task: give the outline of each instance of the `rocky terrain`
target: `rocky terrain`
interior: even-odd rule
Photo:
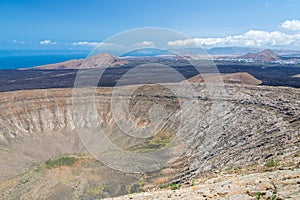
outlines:
[[[192,96],[176,95],[172,92],[180,88],[177,84],[138,86],[130,99],[130,113],[138,128],[150,124],[148,111],[154,104],[164,107],[167,114],[167,122],[160,133],[147,139],[139,139],[123,133],[118,127],[112,116],[111,98],[112,88],[99,88],[95,90],[96,109],[99,123],[108,133],[107,137],[116,144],[124,149],[137,153],[150,152],[166,147],[174,137],[179,141],[184,141],[183,145],[178,146],[174,156],[169,159],[166,166],[160,170],[139,174],[116,171],[102,164],[89,154],[79,138],[75,128],[82,127],[90,127],[92,123],[88,118],[83,117],[79,124],[74,118],[72,103],[73,89],[55,89],[8,92],[1,93],[0,100],[1,104],[0,125],[0,199],[92,199],[116,196],[134,192],[151,190],[160,186],[186,183],[221,169],[241,167],[242,168],[255,164],[259,165],[276,160],[284,161],[299,153],[300,131],[300,89],[281,87],[234,85],[227,84],[225,93],[217,97],[211,98],[205,84],[192,83],[192,88],[197,92]],[[232,194],[217,188],[222,185],[226,187],[236,185],[237,180],[250,187],[250,193],[255,182],[251,182],[258,174],[242,177],[233,175],[231,178],[221,177],[199,185],[194,191],[205,193],[206,184],[215,189],[219,196]],[[271,177],[284,184],[289,177],[298,181],[299,170],[297,169],[277,177],[276,172],[261,176],[262,183],[270,184],[267,177]],[[88,91],[80,90],[83,95],[82,105],[86,110],[87,117],[93,107],[93,99]],[[181,121],[181,102],[187,100],[193,104],[183,111],[188,114],[187,120]],[[125,99],[123,92],[131,89],[136,86],[125,86],[116,94]],[[183,189],[182,193],[195,189],[191,188]],[[121,113],[118,118],[127,118]],[[187,91],[184,85],[180,90]],[[217,184],[211,185],[214,180]],[[294,167],[299,168],[295,163]],[[285,198],[284,193],[281,198]]]
[[[283,199],[291,199],[296,200],[300,198],[300,186],[299,179],[300,181],[299,157],[293,160],[299,164],[297,168],[292,167],[284,169],[283,167],[276,167],[277,169],[273,171],[269,168],[265,167],[265,172],[249,172],[248,169],[237,168],[235,172],[231,168],[224,171],[218,171],[210,177],[205,177],[193,180],[189,183],[184,185],[179,184],[175,185],[170,185],[171,190],[169,190],[158,188],[150,192],[131,194],[119,197],[108,199],[121,200],[139,199],[152,200],[162,200],[167,199],[182,200],[199,199],[203,200],[212,199],[232,199],[239,200],[276,199],[278,200]],[[258,165],[251,168],[257,169]]]

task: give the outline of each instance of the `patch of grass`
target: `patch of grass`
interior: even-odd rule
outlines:
[[[42,170],[41,166],[36,166],[38,167],[34,168],[34,171],[37,172],[37,173],[42,171]]]
[[[173,130],[164,130],[166,131],[161,131],[156,135],[151,138],[146,142],[144,144],[138,145],[128,150],[132,150],[136,153],[144,153],[154,151],[165,147],[170,144],[171,141],[173,136],[174,132]]]
[[[95,196],[100,195],[105,192],[108,192],[109,190],[110,189],[106,186],[104,185],[101,185],[97,186],[88,190],[87,191],[88,194],[93,195]]]
[[[28,177],[24,178],[23,177],[20,181],[21,184],[25,184],[29,182],[30,180],[30,178]]]
[[[279,162],[275,160],[271,159],[272,160],[267,161],[265,164],[266,167],[271,168],[275,167],[279,165]]]
[[[126,189],[127,194],[131,194],[131,187],[132,186],[128,185],[127,184]]]
[[[68,184],[73,182],[77,180],[73,177],[70,177],[63,181],[64,184]]]
[[[259,192],[257,192],[256,196],[256,200],[261,200],[263,196],[263,193]]]
[[[195,184],[195,180],[193,179],[190,184],[192,186],[196,185]]]
[[[45,163],[45,167],[49,169],[54,168],[60,167],[63,166],[71,166],[78,160],[74,157],[70,157],[66,156],[68,157],[62,157],[54,159],[47,160]]]
[[[159,186],[160,189],[164,189],[169,187],[170,185],[171,184],[167,184]]]
[[[279,198],[275,195],[271,196],[273,197],[269,197],[265,200],[277,200]]]
[[[162,131],[160,132],[151,139],[150,142],[151,144],[166,145],[170,143],[172,139],[174,130],[169,130],[167,131]]]
[[[145,153],[149,152],[154,151],[161,148],[162,146],[163,148],[163,145],[155,144],[148,143],[144,144],[140,146],[134,148],[134,152],[137,153]]]
[[[171,190],[175,190],[180,189],[182,185],[180,184],[173,184],[170,186]]]
[[[231,167],[226,168],[226,171],[230,171],[234,170],[234,167],[230,166]]]
[[[160,186],[161,189],[168,188],[170,188],[172,190],[176,190],[181,188],[182,186],[182,184],[175,184],[172,183],[168,184]]]
[[[137,184],[139,187],[143,187],[145,185],[143,181],[138,181]]]
[[[233,167],[233,172],[238,174],[242,174],[243,170],[243,167],[241,166],[235,166],[237,167]]]

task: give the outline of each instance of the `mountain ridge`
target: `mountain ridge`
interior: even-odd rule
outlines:
[[[50,64],[39,66],[33,67],[33,69],[77,69],[96,68],[103,68],[109,66],[123,65],[128,63],[128,61],[122,59],[122,60],[115,56],[106,52],[103,52],[89,57],[85,59],[75,59],[57,63]],[[25,68],[27,69],[22,69],[24,70],[29,69],[31,68]]]

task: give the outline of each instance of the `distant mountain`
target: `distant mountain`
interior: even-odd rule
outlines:
[[[172,50],[173,52],[185,55],[199,55],[208,54],[214,56],[219,56],[238,55],[242,55],[247,53],[251,53],[258,52],[262,49],[255,48],[241,47],[217,47],[209,49],[197,48],[188,48],[178,49]]]
[[[202,55],[207,54],[206,50],[201,48],[185,48],[181,49],[173,49],[169,50],[177,54],[182,55]]]
[[[281,56],[291,56],[300,57],[300,51],[296,50],[273,50],[274,52]]]
[[[128,61],[123,59],[119,59],[119,58],[115,56],[105,52],[101,53],[93,56],[91,56],[84,60],[85,59],[76,59],[63,62],[34,67],[36,69],[73,69],[92,68],[102,68],[108,66],[110,66],[123,65],[128,63]]]
[[[128,52],[121,56],[124,57],[149,57],[156,56],[169,55],[173,55],[175,54],[171,52],[171,51],[159,49],[151,48],[141,48],[143,49],[138,49]]]
[[[210,49],[196,48],[187,48],[171,50],[173,52],[186,55],[193,55],[206,54],[206,53],[213,56],[241,56],[248,53],[257,53],[263,50],[264,49],[259,48],[241,47],[215,47]],[[286,56],[290,55],[295,56],[300,56],[300,51],[294,50],[288,50],[272,49],[272,51],[281,56]]]
[[[208,54],[213,55],[242,55],[248,53],[255,53],[260,51],[261,49],[256,48],[240,47],[216,47],[207,50]]]
[[[273,50],[267,49],[268,50],[264,50],[257,53],[249,53],[245,55],[238,57],[244,59],[248,59],[257,60],[263,62],[269,62],[276,61],[280,60],[279,55],[272,51]]]
[[[262,51],[263,50],[259,48],[241,47],[215,47],[210,49],[200,48],[189,48],[175,49],[161,50],[163,49],[148,48],[138,49],[127,53],[121,56],[124,57],[153,57],[160,56],[173,55],[173,56],[177,54],[182,55],[194,56],[195,55],[207,55],[207,54],[211,56],[242,56],[249,53],[258,53]],[[300,56],[300,51],[292,50],[272,50],[272,51],[280,56],[287,56],[291,55],[295,56],[296,55]]]
[[[232,83],[243,84],[254,85],[258,85],[262,83],[262,81],[256,78],[250,74],[245,72],[237,72],[239,73],[226,74],[222,74],[221,77],[224,83]],[[201,83],[206,81],[213,82],[218,81],[220,77],[218,74],[205,74],[205,80],[201,74],[188,79],[188,81],[192,82],[196,82]]]

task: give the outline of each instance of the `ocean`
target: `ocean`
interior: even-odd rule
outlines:
[[[28,68],[41,65],[49,64],[66,61],[72,59],[77,59],[84,58],[88,55],[89,51],[81,50],[26,50],[28,49],[20,50],[21,49],[15,50],[10,49],[8,50],[4,49],[0,49],[0,68],[1,70],[6,69],[11,69]]]

